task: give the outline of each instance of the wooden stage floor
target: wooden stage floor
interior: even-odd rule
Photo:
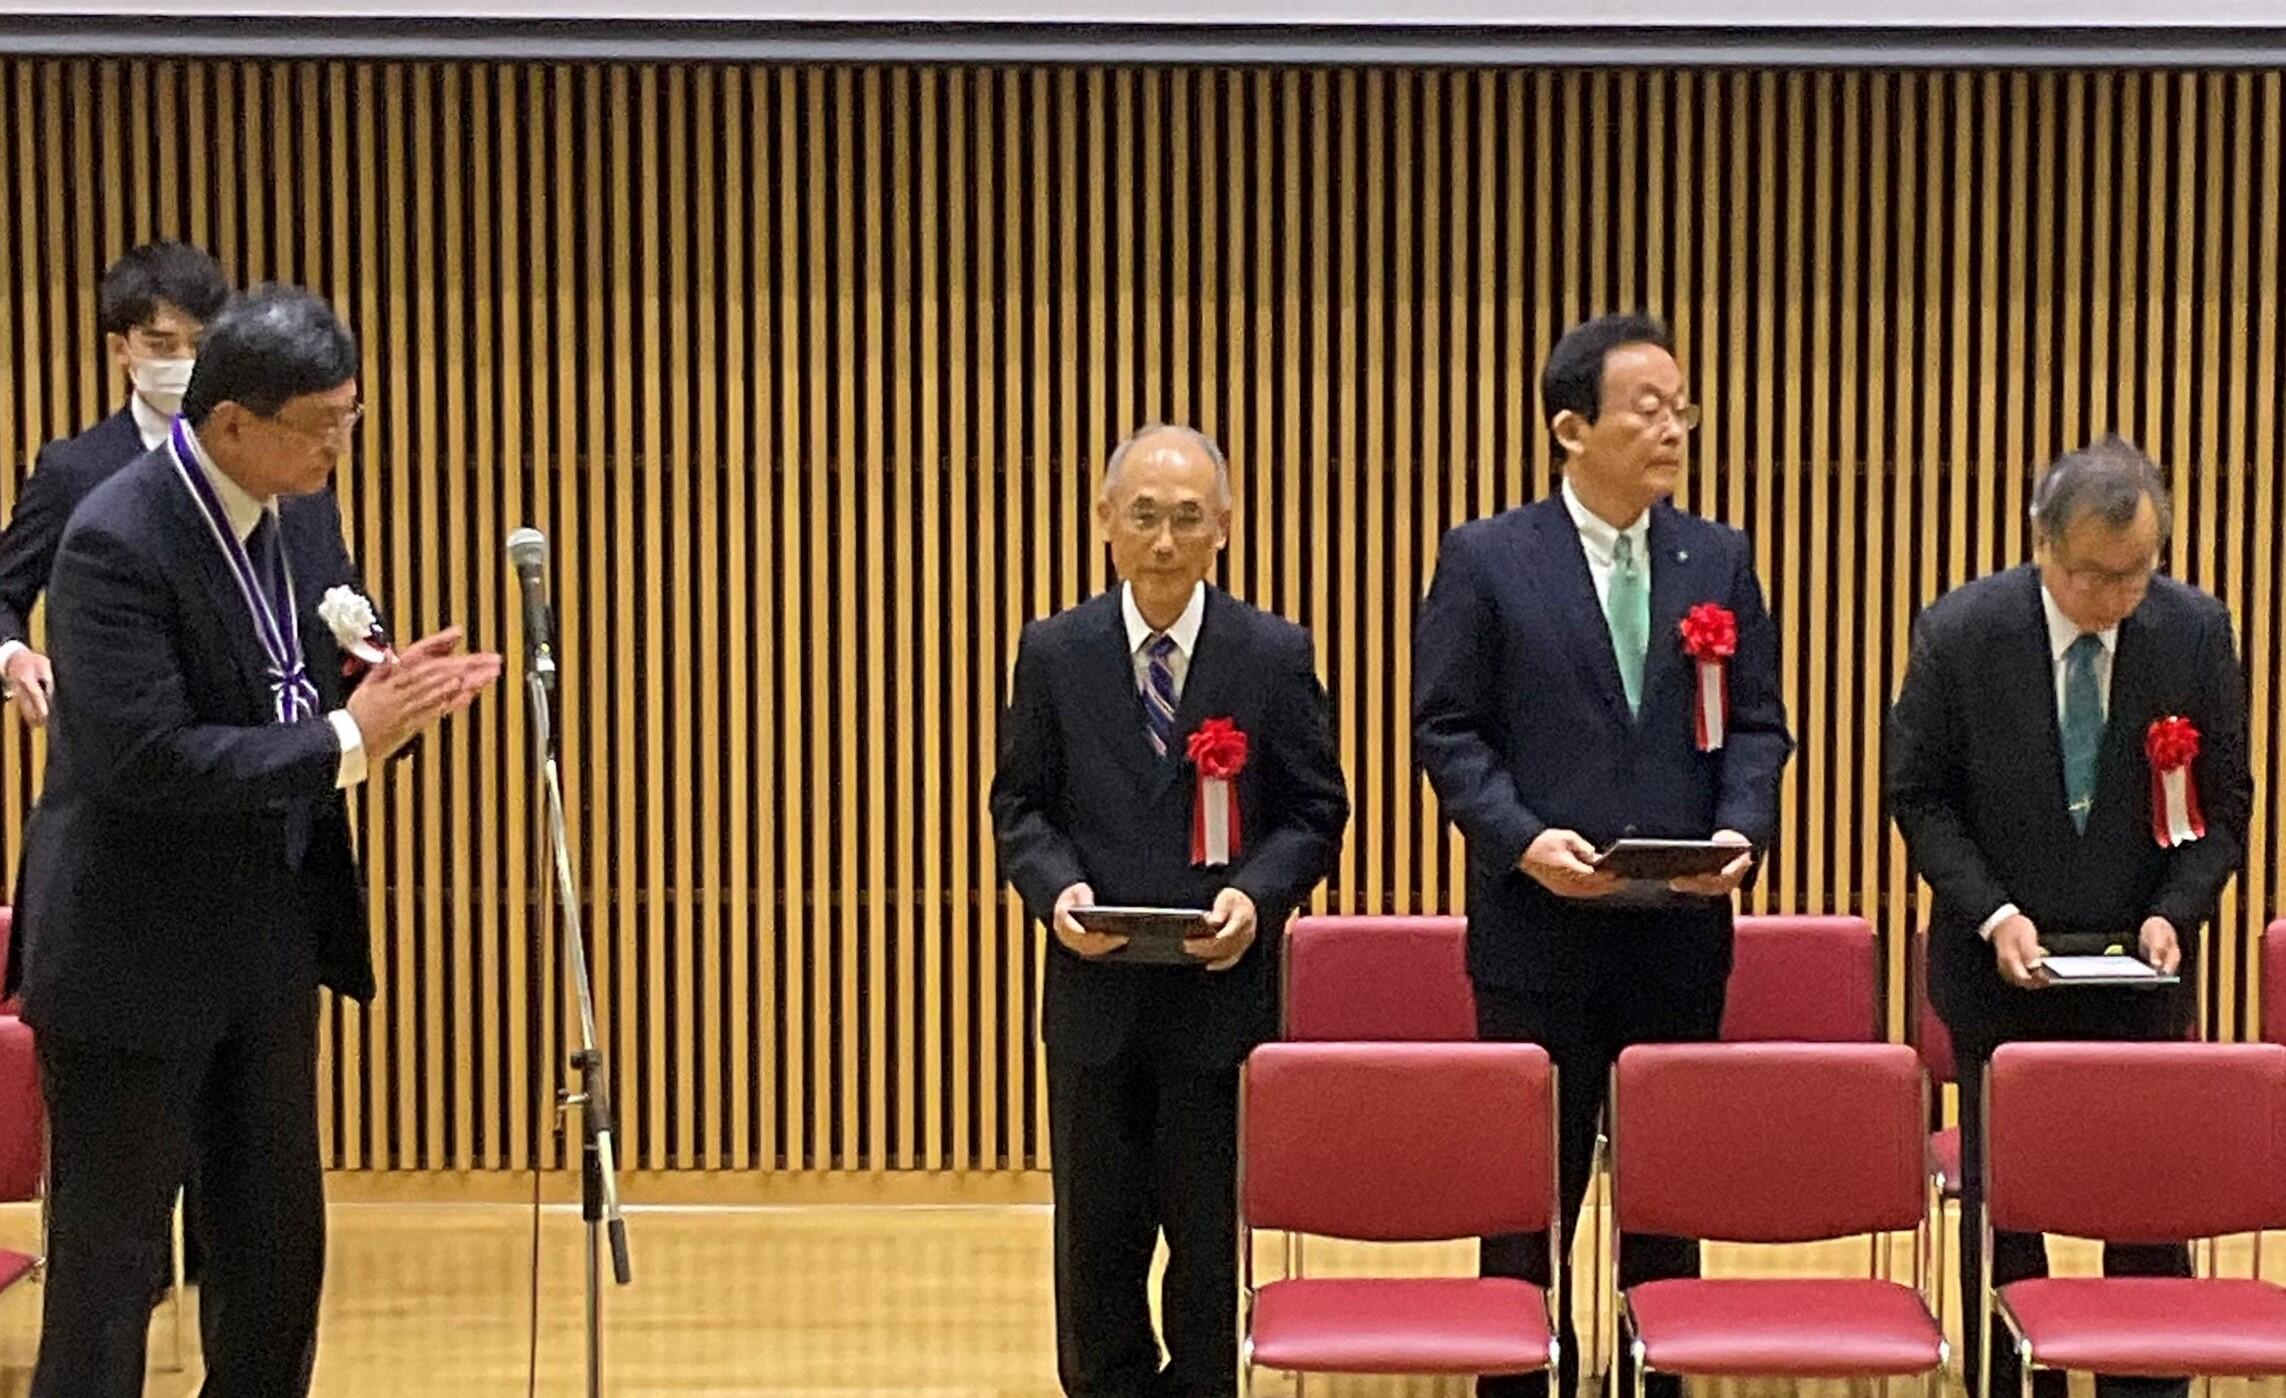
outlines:
[[[630,1213],[637,1285],[607,1294],[607,1365],[614,1395],[744,1394],[830,1398],[893,1394],[937,1398],[1055,1398],[1047,1209],[1035,1205],[888,1207],[821,1204],[751,1208],[649,1208]],[[525,1393],[530,1224],[529,1209],[501,1203],[336,1203],[317,1393],[334,1398],[437,1394],[509,1398]],[[552,1204],[542,1218],[541,1394],[577,1395],[580,1389],[583,1236],[575,1212]],[[1472,1267],[1473,1244],[1370,1250],[1316,1240],[1308,1248],[1311,1271],[1403,1271]],[[1862,1242],[1783,1250],[1714,1249],[1712,1270],[1733,1275],[1863,1271],[1869,1252]],[[25,1394],[35,1350],[40,1299],[36,1280],[0,1296],[0,1398]],[[168,1372],[169,1314],[155,1315],[148,1398],[187,1398],[197,1390],[195,1326],[186,1325],[187,1367]],[[1467,1395],[1462,1382],[1317,1379],[1308,1392],[1330,1398]],[[0,1209],[0,1244],[25,1247],[37,1239],[36,1213],[20,1206]],[[1755,1398],[1790,1391],[1784,1384],[1707,1384],[1709,1398]],[[2286,1385],[2216,1384],[2217,1398],[2286,1398]],[[2223,1246],[2224,1270],[2243,1276],[2249,1258],[2244,1241]],[[2269,1239],[2266,1276],[2286,1270],[2286,1240]],[[2068,1244],[2057,1255],[2073,1271],[2092,1262],[2092,1250]],[[1290,1381],[1258,1375],[1258,1395],[1290,1395]],[[1804,1385],[1811,1398],[1845,1398],[1847,1384]],[[1266,1239],[1261,1263],[1273,1269],[1278,1248]]]

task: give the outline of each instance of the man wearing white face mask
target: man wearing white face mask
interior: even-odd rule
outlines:
[[[0,688],[20,715],[34,727],[44,726],[54,699],[52,671],[47,657],[30,647],[29,613],[47,584],[57,545],[76,506],[102,481],[164,440],[188,385],[204,326],[227,302],[232,291],[220,267],[206,251],[180,243],[160,242],[134,248],[106,270],[99,292],[99,319],[111,356],[133,389],[127,406],[74,437],[51,442],[41,450],[0,541]]]

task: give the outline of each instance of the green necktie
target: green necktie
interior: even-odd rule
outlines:
[[[2084,834],[2093,805],[2100,751],[2105,721],[2095,665],[2104,648],[2098,636],[2083,633],[2072,642],[2065,653],[2066,673],[2061,730],[2068,809],[2076,828]]]
[[[1639,713],[1650,625],[1650,600],[1647,573],[1630,536],[1622,533],[1615,542],[1613,566],[1606,597],[1606,616],[1626,699],[1631,714]]]

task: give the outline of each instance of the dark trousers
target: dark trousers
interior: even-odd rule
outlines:
[[[1596,946],[1578,945],[1571,976],[1534,989],[1476,984],[1478,1030],[1481,1040],[1536,1043],[1547,1049],[1558,1071],[1559,1251],[1569,1259],[1588,1185],[1599,1118],[1604,1108],[1611,1070],[1621,1050],[1635,1043],[1712,1041],[1719,1033],[1728,965],[1727,936],[1719,945],[1696,933],[1661,946],[1656,927],[1628,931]],[[1621,1287],[1699,1274],[1700,1248],[1696,1240],[1637,1234],[1619,1239],[1617,1264]],[[1481,1275],[1520,1277],[1542,1286],[1550,1285],[1548,1239],[1542,1234],[1488,1236],[1480,1245]],[[1576,1392],[1581,1352],[1572,1312],[1572,1287],[1566,1284],[1559,1297],[1562,1352],[1557,1394]],[[1479,1398],[1536,1398],[1546,1390],[1536,1375],[1480,1378]],[[1622,1347],[1619,1394],[1631,1393],[1632,1364]],[[1678,1380],[1653,1374],[1648,1385],[1655,1392],[1679,1392]]]
[[[1081,1063],[1051,1047],[1048,1056],[1049,1117],[1053,1156],[1055,1282],[1059,1378],[1070,1398],[1229,1398],[1237,1384],[1236,1123],[1238,1076],[1235,1068],[1207,1069],[1132,1044],[1105,1064]],[[1163,1371],[1150,1317],[1147,1284],[1158,1234],[1163,1228],[1170,1253],[1160,1298],[1168,1361]]]
[[[143,1393],[150,1279],[168,1265],[169,1209],[194,1153],[203,1197],[200,1221],[205,1247],[200,1319],[208,1398],[296,1398],[309,1390],[324,1260],[325,1224],[315,1102],[316,996],[294,996],[268,1019],[239,1025],[217,1045],[181,1055],[149,1057],[107,1045],[42,1035],[37,1041],[51,1131],[49,1268],[33,1398],[134,1398]]]
[[[1982,1081],[1995,1045],[1957,1042],[1963,1180],[1959,1223],[1960,1293],[1962,1297],[1964,1378],[1970,1398],[1979,1392],[1980,1332],[1977,1317],[1982,1285],[1983,1115]],[[2105,1276],[2192,1276],[2189,1250],[2182,1244],[2135,1245],[2106,1243],[2102,1263]],[[2047,1276],[2049,1271],[2044,1238],[2036,1233],[1998,1232],[1994,1235],[1993,1280],[1995,1288],[2020,1280]],[[2021,1384],[2021,1364],[2005,1322],[1996,1313],[1990,1318],[1993,1343],[1991,1392],[1995,1398],[2016,1398]],[[2098,1376],[2095,1385],[2100,1398],[2184,1398],[2190,1387],[2187,1379]],[[2048,1370],[2034,1375],[2042,1398],[2064,1398],[2067,1374]]]

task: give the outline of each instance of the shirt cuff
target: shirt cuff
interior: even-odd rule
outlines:
[[[1979,937],[1988,942],[1999,925],[2010,918],[2019,915],[2020,909],[2013,903],[2004,903],[1990,915],[1979,927]]]
[[[0,644],[0,698],[12,697],[13,683],[5,678],[5,668],[15,654],[29,648],[25,642],[18,640],[11,640]]]
[[[356,721],[345,709],[331,711],[327,716],[334,728],[341,747],[341,757],[336,780],[336,789],[348,789],[364,782],[368,774],[368,760],[360,729]]]

